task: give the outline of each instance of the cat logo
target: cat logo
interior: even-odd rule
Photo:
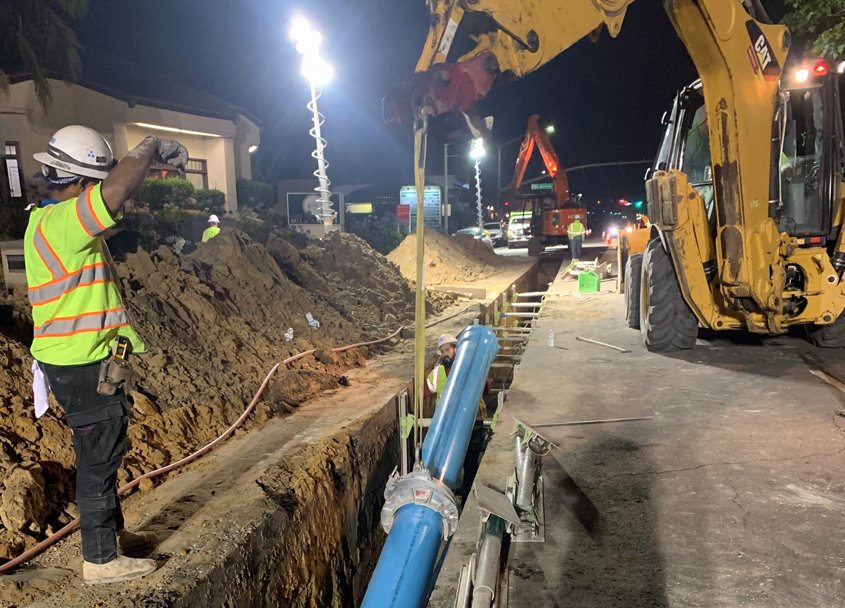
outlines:
[[[778,79],[780,75],[781,70],[778,62],[774,55],[771,45],[755,21],[749,19],[746,24],[751,43],[747,50],[748,55],[751,66],[755,74],[761,75],[766,80]]]

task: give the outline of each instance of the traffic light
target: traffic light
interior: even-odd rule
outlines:
[[[643,206],[643,201],[635,201],[634,203],[634,207],[637,209],[641,209]]]

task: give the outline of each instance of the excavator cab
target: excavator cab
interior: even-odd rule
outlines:
[[[843,76],[830,70],[826,62],[816,61],[811,68],[803,67],[795,70],[787,79],[788,88],[785,93],[781,146],[778,162],[780,201],[777,218],[780,230],[793,236],[804,237],[809,244],[835,241],[841,221],[838,217],[842,200],[840,183],[843,170],[842,104],[839,92],[839,82]]]
[[[780,232],[805,239],[805,245],[819,245],[835,241],[838,235],[840,207],[842,202],[841,179],[843,172],[843,143],[842,124],[845,111],[839,91],[844,75],[830,71],[825,62],[815,61],[812,69],[797,67],[783,83],[788,86],[783,92],[777,127],[779,134],[772,142],[773,184],[769,211]],[[716,212],[707,115],[701,81],[696,81],[679,92],[663,121],[665,126],[652,172],[676,169],[684,172],[702,199],[714,239],[716,227]]]

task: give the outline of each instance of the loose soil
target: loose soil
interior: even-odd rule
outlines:
[[[217,436],[239,416],[271,365],[297,352],[317,348],[316,357],[301,360],[278,372],[246,428],[286,413],[321,391],[335,388],[348,368],[365,365],[368,349],[362,348],[335,355],[329,348],[386,335],[413,318],[413,290],[396,268],[357,237],[338,234],[316,242],[275,234],[266,246],[251,241],[244,233],[227,231],[189,255],[177,255],[164,246],[151,253],[139,249],[117,261],[127,308],[149,351],[133,358],[137,381],[131,394],[135,416],[129,432],[130,447],[119,473],[120,484],[178,459]],[[32,323],[26,300],[18,295],[0,302],[0,525],[0,560],[12,558],[76,516],[73,491],[74,457],[67,427],[56,404],[37,422],[32,409],[29,344]],[[430,312],[440,312],[449,301],[440,298],[429,303]],[[321,326],[310,327],[305,313],[311,313]],[[287,328],[293,328],[294,339],[285,340]]]
[[[468,235],[457,235],[451,238],[433,230],[425,230],[425,243],[424,268],[426,285],[458,285],[467,284],[490,276],[503,266],[509,264],[508,260],[498,256],[486,245]],[[387,255],[387,259],[397,265],[406,279],[414,281],[416,277],[416,235],[412,234],[405,238],[399,246]]]

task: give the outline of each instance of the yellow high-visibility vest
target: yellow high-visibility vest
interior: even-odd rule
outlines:
[[[442,364],[437,364],[428,375],[426,381],[428,388],[432,393],[436,393],[438,401],[435,407],[439,407],[439,402],[447,380],[447,376],[445,368]],[[477,418],[482,419],[487,417],[486,405],[482,397],[480,403]]]
[[[216,236],[220,233],[220,228],[217,226],[210,226],[204,230],[201,241],[205,243]]]
[[[102,235],[116,223],[102,198],[99,184],[87,189],[77,198],[36,208],[30,214],[24,241],[25,264],[34,328],[34,336],[30,350],[35,360],[54,365],[78,365],[100,361],[109,356],[114,342],[121,335],[129,338],[133,352],[144,352],[145,345],[132,328],[121,296],[117,272]]]

